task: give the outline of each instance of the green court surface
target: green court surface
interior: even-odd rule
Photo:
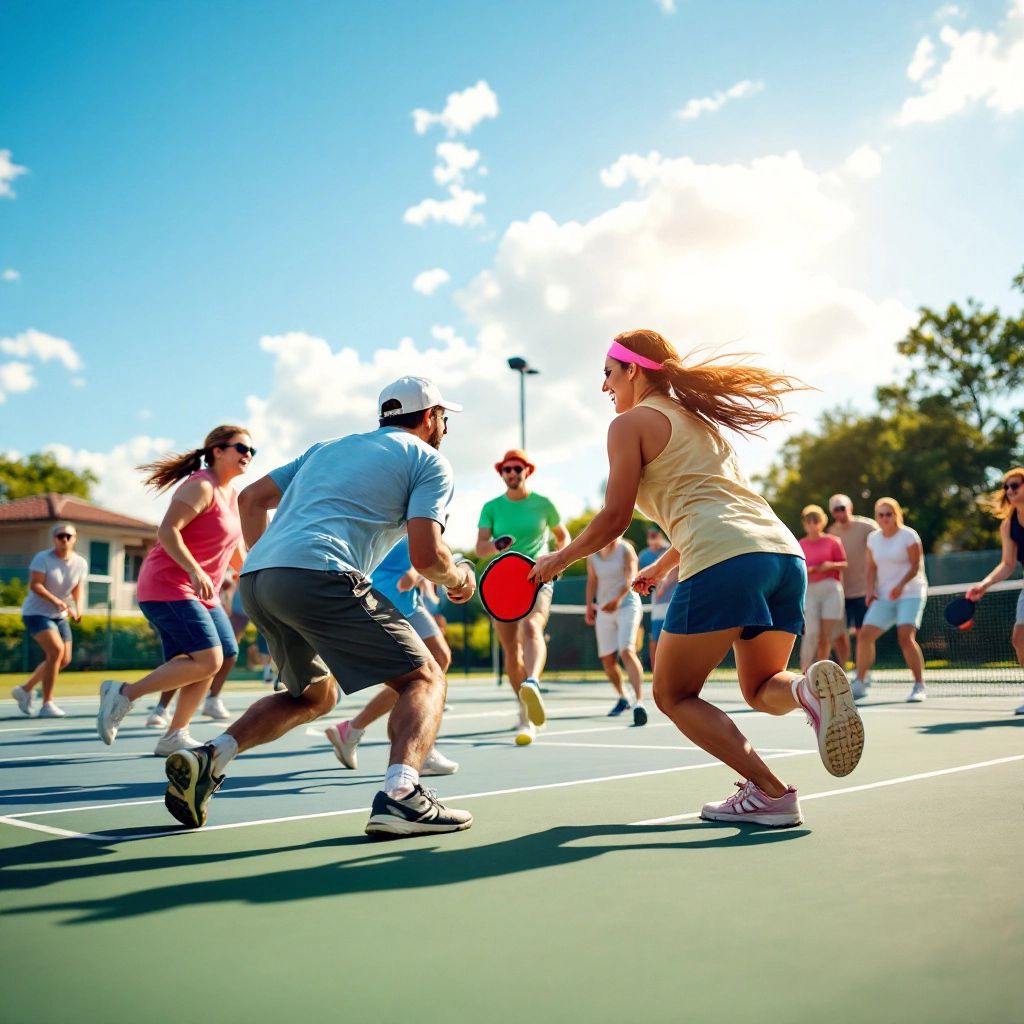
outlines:
[[[606,717],[612,690],[599,683],[552,682],[548,688],[549,723],[532,746],[518,749],[511,740],[515,714],[508,686],[454,681],[439,747],[462,764],[457,775],[428,780],[447,802],[473,811],[475,826],[465,833],[380,843],[361,832],[387,758],[382,724],[366,734],[357,772],[340,769],[322,735],[323,721],[237,758],[201,832],[180,831],[162,806],[163,774],[139,707],[109,749],[95,737],[95,697],[69,698],[67,719],[39,721],[0,711],[0,863],[5,1021],[22,1022],[369,1020],[382,1022],[559,1021],[1007,1022],[1024,1020],[1019,984],[1024,956],[1024,718],[1012,715],[1024,696],[934,697],[922,705],[902,704],[907,686],[880,687],[863,709],[868,744],[859,770],[842,780],[825,773],[802,715],[774,718],[747,710],[733,685],[710,685],[705,694],[725,708],[784,779],[799,787],[807,823],[784,831],[698,821],[702,802],[728,796],[735,775],[686,742],[653,707],[649,726]],[[222,726],[201,718],[192,733],[209,740]],[[235,713],[258,695],[255,691],[228,696]],[[353,713],[363,702],[348,697],[341,711]]]

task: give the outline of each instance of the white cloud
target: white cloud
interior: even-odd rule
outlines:
[[[907,71],[907,77],[914,82],[920,82],[935,65],[935,47],[930,37],[926,36],[919,40]]]
[[[459,142],[441,142],[436,148],[436,153],[440,162],[434,168],[433,174],[436,182],[440,185],[461,184],[465,181],[465,173],[475,168],[479,161],[480,154],[478,150],[471,149]]]
[[[13,268],[6,268],[0,275],[4,281],[13,282],[20,280],[21,275],[20,272]]]
[[[30,364],[18,361],[12,361],[0,365],[0,403],[6,401],[7,394],[13,394],[24,393],[37,385],[33,373],[33,369]]]
[[[934,56],[934,47],[926,36],[919,42],[907,71],[908,78],[920,86],[920,93],[905,100],[897,118],[899,125],[942,121],[980,103],[1002,116],[1024,111],[1024,0],[1013,0],[1005,20],[997,32],[972,29],[962,33],[946,24],[938,35],[947,52],[939,65]]]
[[[64,339],[52,336],[30,328],[13,338],[9,337],[0,337],[0,351],[23,358],[34,358],[44,362],[57,359],[69,371],[74,372],[83,368],[83,361],[70,343]]]
[[[450,137],[460,134],[470,134],[484,119],[497,117],[499,112],[498,99],[485,80],[480,80],[474,85],[460,92],[449,94],[444,109],[439,113],[434,113],[419,107],[412,112],[416,134],[424,134],[434,125],[441,125]]]
[[[716,91],[713,95],[700,98],[691,98],[682,109],[676,111],[674,116],[680,120],[687,121],[696,119],[706,113],[714,113],[721,109],[724,105],[732,100],[748,98],[762,92],[765,87],[762,81],[744,80],[736,83],[724,91]]]
[[[442,268],[433,268],[417,275],[413,281],[412,287],[417,292],[424,295],[431,295],[440,287],[450,281],[450,274]]]
[[[11,187],[11,182],[19,176],[28,172],[28,168],[14,163],[11,159],[12,151],[8,149],[0,149],[0,197],[6,197],[13,198],[16,194]]]
[[[475,209],[486,202],[485,195],[453,184],[449,189],[449,198],[444,200],[427,198],[406,210],[403,216],[404,222],[420,226],[430,222],[448,223],[459,226],[482,224],[483,218]]]
[[[846,160],[843,166],[845,171],[852,176],[865,179],[875,178],[881,173],[882,165],[882,158],[880,153],[870,145],[866,144],[856,149]]]
[[[675,0],[655,0],[655,2],[662,12],[667,15],[676,13],[676,5]]]
[[[646,326],[661,330],[685,352],[701,345],[757,353],[757,361],[800,377],[821,391],[789,402],[797,414],[791,427],[772,427],[767,436],[778,443],[787,430],[812,428],[815,415],[837,402],[869,400],[876,384],[886,379],[896,363],[895,343],[915,320],[915,311],[894,300],[877,300],[845,285],[826,269],[856,217],[849,198],[837,192],[829,174],[810,170],[796,153],[763,157],[747,164],[709,165],[652,155],[625,154],[601,174],[609,188],[633,187],[633,193],[586,222],[559,222],[543,211],[507,227],[493,264],[456,295],[482,346],[503,356],[521,355],[542,372],[527,383],[530,451],[567,492],[566,515],[578,511],[605,471],[604,440],[611,409],[600,391],[602,357],[610,338],[623,329]],[[747,471],[763,468],[774,446],[755,441],[742,446]],[[496,440],[514,440],[518,427],[514,411],[506,409]]]
[[[936,21],[944,22],[956,18],[962,18],[965,13],[957,4],[948,3],[940,6],[935,12],[934,17]]]

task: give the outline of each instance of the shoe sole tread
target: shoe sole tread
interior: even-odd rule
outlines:
[[[832,662],[822,662],[813,667],[813,678],[810,669],[807,678],[821,703],[822,730],[819,734],[819,752],[826,770],[835,777],[846,777],[856,768],[862,756],[865,738],[863,724],[855,704],[848,678],[843,670]]]
[[[526,709],[529,719],[534,725],[540,727],[546,723],[546,712],[541,695],[535,685],[528,685],[524,684],[521,688],[519,693],[520,701]]]

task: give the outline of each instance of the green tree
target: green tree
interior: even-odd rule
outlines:
[[[0,500],[9,501],[24,497],[52,492],[74,495],[87,499],[91,498],[93,486],[100,481],[90,469],[79,473],[59,464],[51,453],[36,453],[15,461],[0,457]]]

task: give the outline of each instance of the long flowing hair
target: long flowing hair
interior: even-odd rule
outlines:
[[[1002,478],[1000,488],[994,491],[981,502],[982,507],[997,518],[1001,520],[1009,518],[1013,511],[1013,507],[1010,502],[1003,487],[1008,480],[1014,477],[1019,477],[1024,481],[1024,468],[1016,467],[1007,471]]]
[[[639,367],[653,386],[713,428],[724,426],[744,435],[756,435],[765,427],[786,418],[781,396],[791,392],[808,389],[801,381],[790,376],[740,362],[716,362],[711,356],[692,363],[686,363],[671,343],[656,331],[642,329],[623,332],[614,339],[632,351],[663,364],[662,370],[651,370]],[[618,360],[625,368],[630,363]]]
[[[209,432],[202,447],[183,453],[171,453],[151,463],[135,467],[140,471],[147,474],[144,479],[145,486],[155,489],[158,493],[166,489],[178,481],[200,470],[205,462],[207,469],[213,465],[213,448],[223,446],[236,434],[249,434],[247,428],[236,425],[219,425]]]

